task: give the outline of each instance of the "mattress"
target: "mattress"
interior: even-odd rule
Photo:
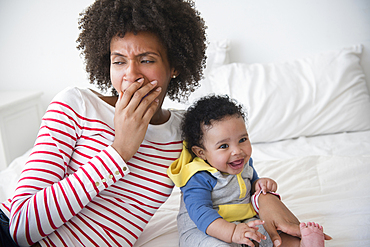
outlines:
[[[361,132],[342,133],[309,137],[303,137],[275,142],[254,144],[252,156],[254,160],[254,165],[260,177],[269,177],[275,179],[279,185],[278,192],[282,197],[283,201],[301,222],[314,221],[324,226],[324,232],[334,238],[326,242],[326,246],[370,246],[370,197],[369,193],[370,183],[370,130]],[[180,198],[180,192],[179,188],[174,188],[172,195],[161,207],[153,217],[136,243],[135,247],[151,247],[155,246],[178,247],[178,237],[176,221]]]

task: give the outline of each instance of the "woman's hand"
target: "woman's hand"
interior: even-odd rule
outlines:
[[[143,78],[133,83],[124,91],[119,93],[119,97],[116,103],[114,120],[115,132],[115,139],[112,146],[121,156],[126,163],[138,150],[144,138],[150,121],[157,110],[159,100],[157,98],[161,91],[161,87],[155,88],[158,82],[154,81],[143,86],[144,80]]]
[[[301,238],[300,228],[299,227],[300,222],[295,216],[280,200],[277,196],[270,194],[265,195],[261,194],[259,198],[259,215],[261,220],[265,221],[264,228],[268,233],[271,239],[275,246],[280,246],[282,242],[277,230],[279,230],[289,235]],[[332,238],[324,233],[325,240],[331,240]]]
[[[259,198],[259,215],[261,219],[265,222],[264,227],[268,233],[271,239],[275,246],[280,246],[281,242],[281,238],[277,232],[278,229],[289,235],[301,237],[299,225],[300,223],[294,215],[280,200],[277,196],[270,194],[261,194]]]

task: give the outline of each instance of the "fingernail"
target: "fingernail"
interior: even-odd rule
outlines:
[[[156,85],[157,83],[157,81],[156,80],[149,82],[153,85]]]
[[[141,78],[137,81],[140,83],[142,83],[144,80],[144,78]]]
[[[275,240],[274,243],[275,246],[280,246],[280,241],[279,240]]]
[[[157,90],[158,92],[162,90],[162,89],[163,88],[160,87],[156,88],[156,92]]]

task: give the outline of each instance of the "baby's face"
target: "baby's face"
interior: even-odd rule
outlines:
[[[210,165],[222,172],[235,175],[241,172],[251,156],[252,150],[251,145],[243,118],[238,116],[230,116],[232,117],[227,117],[219,121],[213,121],[211,127],[203,126],[203,148],[199,154],[202,159],[207,160]]]

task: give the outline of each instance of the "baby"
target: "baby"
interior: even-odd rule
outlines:
[[[258,196],[262,193],[274,193],[277,189],[277,183],[269,178],[259,178],[253,166],[253,161],[251,157],[252,149],[245,123],[245,115],[241,106],[226,96],[215,96],[211,95],[201,99],[188,109],[184,116],[182,124],[182,133],[184,141],[184,147],[180,158],[170,165],[168,175],[181,190],[182,194],[180,209],[178,217],[178,226],[180,238],[180,247],[197,246],[240,246],[244,244],[250,246],[274,246],[263,226],[263,221],[258,218]],[[324,246],[324,235],[322,227],[315,223],[300,223],[302,239],[282,233],[283,246]]]

